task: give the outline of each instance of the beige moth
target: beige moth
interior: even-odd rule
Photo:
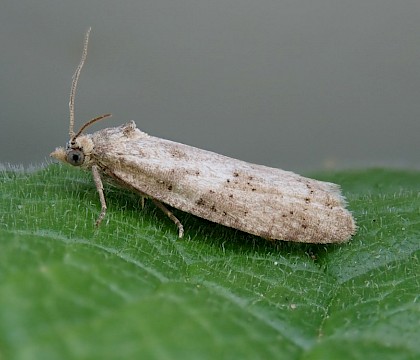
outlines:
[[[303,177],[292,172],[246,162],[194,147],[148,135],[137,128],[135,122],[131,121],[118,127],[107,128],[90,134],[84,134],[84,130],[92,124],[111,115],[106,114],[93,119],[83,125],[77,133],[74,132],[74,102],[78,79],[86,58],[90,29],[86,34],[82,57],[73,77],[69,102],[70,118],[69,141],[65,148],[60,147],[51,153],[52,157],[68,164],[92,171],[102,208],[96,224],[99,225],[106,213],[107,206],[103,190],[102,177],[108,178],[118,184],[152,200],[157,207],[164,211],[177,226],[179,238],[183,236],[184,230],[181,223],[165,205],[172,207],[219,224],[233,228],[271,240],[280,240],[310,243],[340,243],[349,240],[356,231],[356,225],[351,213],[346,208],[346,203],[338,185]]]

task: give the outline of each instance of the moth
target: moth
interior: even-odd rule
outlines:
[[[102,115],[85,123],[78,132],[74,132],[74,103],[78,79],[86,59],[90,30],[86,33],[81,60],[72,78],[69,106],[70,115],[69,140],[65,148],[60,147],[50,154],[55,159],[83,169],[91,170],[101,204],[101,212],[96,222],[98,226],[105,216],[107,207],[103,189],[102,176],[151,200],[177,225],[180,239],[184,233],[184,227],[166,205],[214,222],[271,240],[280,240],[310,243],[340,243],[349,240],[356,231],[356,225],[351,213],[346,208],[346,203],[338,185],[303,177],[292,172],[250,163],[179,143],[151,136],[138,129],[134,120],[118,127],[107,128],[90,134],[83,133],[89,126],[111,115]]]

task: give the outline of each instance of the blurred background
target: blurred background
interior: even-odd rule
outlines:
[[[377,166],[419,168],[420,130],[420,0],[354,0],[350,1],[312,0],[92,0],[88,1],[2,0],[0,6],[0,122],[0,163],[22,164],[26,167],[45,163],[55,146],[64,146],[68,138],[68,98],[72,75],[80,59],[85,31],[92,26],[88,58],[81,75],[76,101],[76,128],[91,118],[110,111],[114,115],[90,130],[119,125],[133,118],[140,129],[152,135],[210,150],[247,161],[300,172],[329,168],[335,169]]]

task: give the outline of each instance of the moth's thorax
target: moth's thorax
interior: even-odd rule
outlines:
[[[143,138],[148,138],[149,135],[137,129],[136,125],[134,121],[130,121],[123,125],[117,127],[107,128],[100,130],[96,132],[91,135],[91,139],[95,145],[103,146],[107,144],[117,146],[122,143],[135,141],[140,140]]]
[[[80,149],[84,152],[85,156],[91,154],[93,150],[94,146],[93,142],[91,139],[91,135],[81,135],[75,139],[74,140],[69,142],[67,148],[70,149],[70,148],[75,149]]]

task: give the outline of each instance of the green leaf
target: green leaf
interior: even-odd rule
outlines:
[[[109,359],[113,358],[174,359],[420,359],[420,269],[419,265],[420,231],[420,172],[374,170],[317,174],[316,178],[341,184],[359,226],[358,234],[348,243],[341,245],[317,245],[280,242],[274,243],[173,210],[186,229],[185,238],[178,241],[176,226],[147,199],[144,208],[138,195],[106,185],[108,213],[101,226],[95,230],[94,223],[100,211],[99,199],[90,174],[73,168],[51,165],[45,169],[30,173],[3,170],[0,174],[0,359]]]

